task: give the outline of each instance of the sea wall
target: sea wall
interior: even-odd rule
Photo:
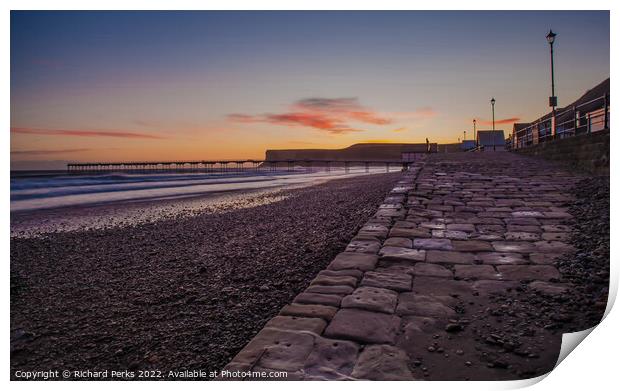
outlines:
[[[440,144],[439,143],[437,152],[440,153],[448,153],[463,152],[461,143],[452,143],[450,144]]]
[[[293,160],[301,160],[354,161],[402,161],[402,153],[425,153],[427,148],[425,143],[412,144],[378,144],[369,143],[367,144],[357,144],[341,149],[302,149],[266,150],[266,160],[274,161]],[[437,151],[437,143],[430,143],[431,151]]]
[[[517,153],[530,156],[540,157],[549,160],[562,162],[573,168],[585,171],[599,175],[609,175],[610,149],[610,131],[608,130],[562,139],[552,141],[516,150]]]

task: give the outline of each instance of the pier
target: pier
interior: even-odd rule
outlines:
[[[296,167],[301,167],[309,171],[318,170],[330,171],[334,169],[343,169],[347,172],[354,168],[364,169],[368,173],[371,167],[385,167],[387,173],[395,166],[405,170],[414,162],[422,159],[425,154],[410,154],[406,159],[396,160],[274,160],[254,160],[250,159],[240,160],[212,160],[190,161],[171,161],[151,162],[147,161],[125,162],[93,162],[67,163],[67,172],[71,174],[123,172],[143,173],[148,172],[216,172],[240,173],[250,171],[275,171],[279,170],[294,171]]]

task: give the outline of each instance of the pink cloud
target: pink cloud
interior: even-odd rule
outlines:
[[[73,153],[90,151],[93,149],[61,149],[57,150],[23,150],[11,151],[11,154],[20,155],[41,155],[67,153]]]
[[[246,114],[230,114],[227,118],[231,121],[243,123],[269,123],[290,126],[302,126],[337,134],[359,131],[361,130],[349,125],[350,122],[378,125],[384,125],[392,123],[392,119],[361,105],[356,98],[309,98],[300,100],[291,105],[291,110],[285,113],[275,114],[250,115]]]
[[[516,122],[520,120],[520,117],[510,117],[512,118],[498,119],[495,120],[495,124],[511,124]],[[479,124],[486,125],[492,125],[493,121],[491,120],[477,119],[477,123]]]
[[[121,131],[110,131],[88,130],[76,130],[54,129],[26,128],[18,127],[11,127],[11,132],[13,133],[42,135],[63,136],[92,137],[108,137],[131,138],[154,139],[161,139],[165,137],[150,134]]]

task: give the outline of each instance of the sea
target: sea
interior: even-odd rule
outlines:
[[[65,171],[12,171],[10,188],[11,212],[19,212],[43,209],[136,201],[183,198],[216,193],[239,191],[250,191],[271,188],[313,184],[332,179],[386,172],[386,167],[371,167],[367,173],[364,167],[351,167],[348,172],[341,168],[333,168],[329,171],[316,168],[296,167],[291,170],[256,170],[250,169],[234,172],[163,172],[159,171],[147,172],[69,173]],[[399,170],[399,167],[392,167],[391,171]]]

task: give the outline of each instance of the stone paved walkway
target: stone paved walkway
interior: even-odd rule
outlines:
[[[376,212],[343,252],[336,257],[292,303],[284,307],[227,366],[228,370],[287,371],[289,380],[350,379],[393,380],[438,379],[491,379],[501,377],[496,371],[507,364],[485,360],[471,341],[479,339],[482,315],[491,310],[488,298],[492,293],[514,289],[524,281],[545,294],[561,293],[567,288],[558,282],[560,275],[553,263],[558,256],[574,251],[569,241],[567,205],[572,201],[568,191],[579,178],[548,163],[507,153],[437,154],[407,172]],[[551,352],[542,358],[525,350],[518,355],[532,365],[542,365],[535,360],[553,360],[558,352]],[[540,333],[540,343],[544,344],[548,334]]]

